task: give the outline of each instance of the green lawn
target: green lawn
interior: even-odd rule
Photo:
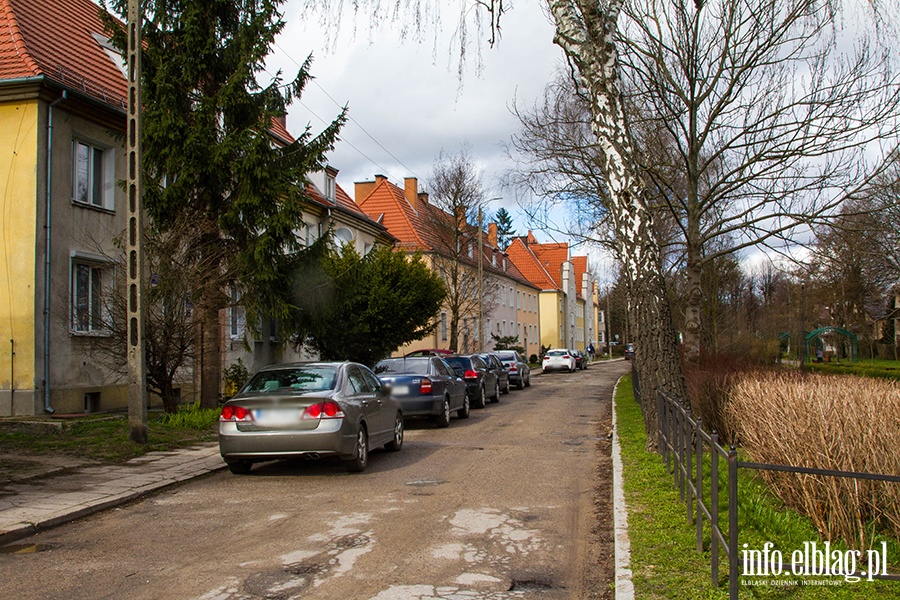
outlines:
[[[806,365],[811,372],[834,373],[847,374],[900,380],[900,361],[880,359],[863,359],[855,362],[846,360],[819,363],[813,362]]]
[[[121,462],[151,451],[169,450],[202,442],[215,441],[217,437],[216,425],[219,413],[218,409],[199,409],[195,407],[187,407],[173,415],[151,414],[148,419],[148,445],[139,445],[129,440],[129,430],[127,417],[123,415],[102,415],[90,416],[66,422],[62,429],[47,429],[28,432],[0,432],[0,448],[4,452],[19,452],[35,454],[69,454],[112,462]]]
[[[641,412],[633,397],[630,375],[620,381],[616,397],[617,430],[621,445],[635,596],[639,599],[728,599],[728,567],[724,552],[720,552],[720,586],[712,584],[709,547],[710,533],[707,525],[704,535],[704,552],[696,551],[694,524],[687,521],[685,504],[679,500],[679,494],[659,454],[645,452],[646,440]],[[785,555],[802,548],[805,541],[822,543],[817,533],[806,519],[786,509],[749,473],[742,471],[739,483],[739,545],[748,544],[748,548],[760,550],[766,541],[772,541]],[[740,598],[875,599],[900,597],[900,582],[844,582],[842,577],[755,577],[742,578],[745,584],[740,589]],[[727,503],[726,474],[722,460],[720,502],[722,518],[727,526]],[[887,555],[894,564],[889,571],[896,572],[900,546],[891,541]],[[815,585],[815,583],[841,583],[836,586]],[[788,557],[784,563],[789,569],[790,561]]]

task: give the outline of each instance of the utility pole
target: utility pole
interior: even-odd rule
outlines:
[[[142,14],[140,0],[129,0],[127,31],[128,42],[127,57],[128,72],[127,159],[128,224],[127,229],[127,305],[128,413],[130,440],[140,444],[146,444],[148,440],[146,375],[146,359],[144,338],[143,274],[144,266],[142,240],[142,193],[143,189],[141,143],[141,40]]]
[[[485,348],[483,319],[484,313],[483,274],[483,217],[482,206],[478,207],[478,229],[477,242],[478,246],[477,250],[478,254],[478,311],[479,309],[477,329],[479,346],[479,352],[484,352]]]

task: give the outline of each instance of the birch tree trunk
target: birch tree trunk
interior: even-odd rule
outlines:
[[[592,114],[592,128],[603,154],[603,166],[610,197],[610,208],[618,247],[625,269],[636,333],[636,365],[642,397],[642,406],[649,448],[655,447],[656,391],[664,390],[686,405],[687,396],[666,287],[662,274],[658,242],[653,235],[651,215],[647,205],[644,186],[639,177],[633,146],[621,98],[616,41],[616,25],[622,4],[621,0],[549,0],[550,11],[556,23],[555,43],[560,46],[576,69],[585,89],[589,91]]]

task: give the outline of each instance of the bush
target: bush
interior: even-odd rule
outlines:
[[[748,453],[758,462],[838,470],[888,474],[900,474],[900,455],[896,451],[896,428],[900,418],[900,382],[845,376],[803,375],[799,373],[758,372],[740,377],[734,384],[732,396],[725,410],[730,423]],[[869,549],[881,533],[888,532],[895,538],[900,537],[900,484],[885,482],[763,471],[761,475],[786,504],[807,515],[826,539],[843,539],[848,546],[857,549]]]

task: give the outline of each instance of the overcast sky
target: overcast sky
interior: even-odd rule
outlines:
[[[350,12],[342,16],[340,30],[326,35],[316,15],[303,16],[304,1],[290,0],[284,5],[286,25],[266,66],[271,73],[280,68],[286,79],[292,78],[305,58],[312,52],[314,82],[309,84],[301,100],[290,107],[287,121],[290,132],[300,134],[308,124],[318,132],[339,113],[340,107],[348,103],[350,120],[328,162],[339,170],[338,183],[353,196],[353,182],[372,179],[378,173],[401,185],[404,177],[415,176],[425,185],[432,175],[434,161],[442,150],[454,154],[466,143],[471,156],[482,171],[489,198],[503,197],[491,205],[492,212],[504,205],[513,216],[517,233],[524,233],[527,226],[511,191],[502,191],[496,179],[511,166],[502,147],[518,129],[518,122],[509,109],[515,98],[520,105],[532,106],[563,61],[562,51],[552,43],[554,29],[537,0],[519,2],[504,16],[502,38],[494,48],[487,46],[488,31],[478,38],[473,26],[469,28],[470,42],[462,76],[458,76],[458,53],[452,49],[458,9],[448,1],[442,9],[443,24],[438,31],[425,29],[424,41],[402,40],[401,24],[387,22],[374,29],[367,26],[368,15],[355,20]],[[477,70],[479,43],[482,70]],[[536,231],[541,242],[550,239]]]

